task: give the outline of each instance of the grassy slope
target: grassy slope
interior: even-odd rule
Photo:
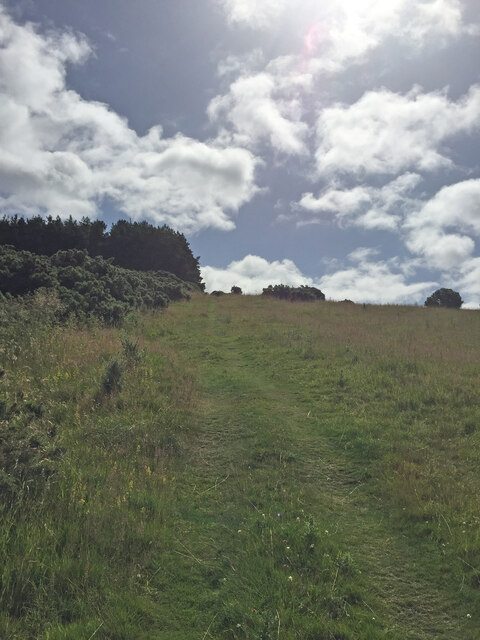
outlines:
[[[109,398],[98,395],[105,357],[120,350],[118,332],[106,329],[88,333],[65,330],[30,340],[14,362],[3,357],[7,373],[2,383],[8,400],[21,390],[44,407],[44,420],[57,424],[67,454],[42,499],[19,498],[16,512],[4,510],[0,551],[3,555],[1,638],[225,638],[360,639],[391,638],[476,640],[480,621],[478,474],[479,448],[479,314],[396,307],[375,308],[336,304],[294,304],[235,295],[218,299],[197,295],[191,302],[172,306],[162,315],[146,316],[131,332],[139,334],[148,354],[143,361],[128,369],[123,389]]]

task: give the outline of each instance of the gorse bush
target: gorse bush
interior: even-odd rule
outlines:
[[[18,251],[8,246],[0,246],[0,293],[12,296],[23,296],[37,291],[47,304],[55,298],[57,306],[55,312],[56,320],[64,320],[72,315],[82,320],[92,316],[110,324],[117,324],[131,309],[152,309],[166,307],[170,301],[188,299],[191,291],[199,291],[198,286],[183,281],[171,273],[165,272],[145,272],[129,270],[113,265],[111,261],[98,256],[92,259],[85,250],[72,249],[67,251],[60,251],[50,257],[36,255],[26,251]]]
[[[293,287],[282,284],[270,285],[262,290],[262,295],[268,297],[274,297],[281,300],[300,301],[314,301],[318,300],[325,301],[325,296],[322,291],[314,287],[303,285],[299,287]]]

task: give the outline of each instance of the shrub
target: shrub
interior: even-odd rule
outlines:
[[[214,290],[216,291],[212,291],[210,295],[217,296],[217,297],[220,296],[225,295],[225,292],[224,292],[220,290]]]
[[[233,285],[231,289],[231,294],[240,295],[243,293],[241,288],[237,286]]]
[[[124,360],[117,356],[114,356],[107,364],[106,369],[101,382],[101,390],[103,395],[111,395],[112,393],[120,391],[123,385],[125,370],[125,364]]]
[[[262,290],[262,295],[290,301],[314,301],[318,300],[325,301],[325,296],[322,291],[314,287],[302,285],[299,287],[292,287],[282,284],[270,285]]]
[[[17,251],[12,247],[0,246],[0,293],[15,296],[24,296],[40,290],[51,292],[57,299],[56,318],[62,321],[72,315],[83,320],[91,316],[98,318],[109,324],[118,324],[131,309],[160,308],[167,306],[169,301],[187,299],[192,291],[199,290],[198,286],[183,281],[171,273],[163,271],[153,272],[143,272],[126,269],[113,265],[111,261],[98,256],[93,258],[84,250],[73,249],[66,251],[60,251],[50,257],[35,255],[26,251]]]
[[[430,307],[460,308],[463,303],[463,301],[459,293],[450,289],[445,288],[441,288],[433,293],[433,294],[426,299],[424,305]]]
[[[133,367],[138,365],[144,359],[145,355],[145,350],[141,350],[139,346],[139,341],[138,339],[134,341],[127,336],[121,339],[123,350],[123,356],[127,367]]]

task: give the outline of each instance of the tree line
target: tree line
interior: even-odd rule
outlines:
[[[84,218],[79,222],[70,217],[66,219],[37,216],[27,219],[17,215],[0,219],[0,244],[12,246],[18,250],[26,251],[40,255],[52,256],[59,251],[75,249],[87,251],[90,256],[100,256],[113,259],[114,264],[127,269],[141,271],[168,271],[186,282],[193,283],[203,290],[198,257],[194,257],[185,236],[165,225],[156,227],[146,222],[131,222],[119,219],[107,232],[107,226],[103,221]]]

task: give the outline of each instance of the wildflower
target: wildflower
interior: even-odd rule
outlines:
[[[286,550],[290,550],[290,546],[288,546],[287,545]]]
[[[466,618],[467,617],[469,619],[472,617],[471,614],[467,614]]]
[[[239,535],[242,531],[240,528],[237,533],[239,533]]]
[[[289,576],[288,579],[288,581],[293,581],[293,577],[291,576]]]
[[[281,514],[279,513],[277,513],[277,517],[281,517]]]

